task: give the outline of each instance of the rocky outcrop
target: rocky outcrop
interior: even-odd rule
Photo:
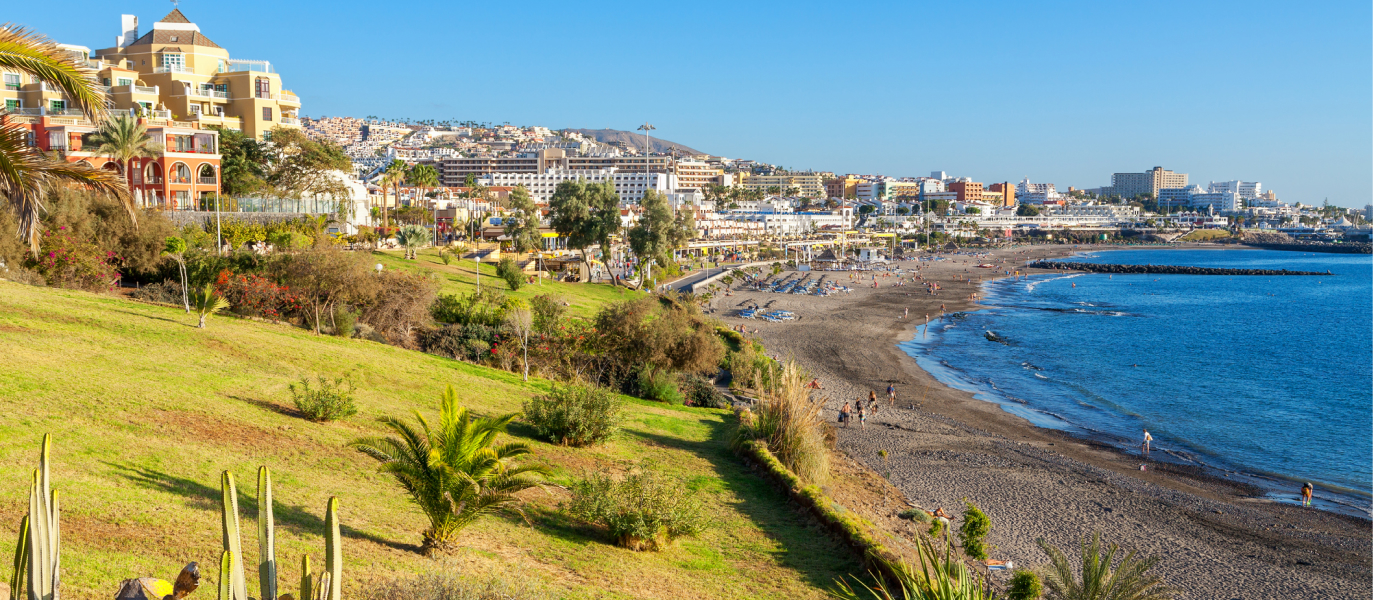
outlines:
[[[1036,261],[1027,265],[1031,268],[1057,270],[1069,270],[1100,273],[1121,274],[1173,274],[1196,275],[1234,275],[1243,276],[1329,275],[1333,273],[1326,272],[1256,269],[1238,269],[1167,265],[1129,265],[1050,261]]]

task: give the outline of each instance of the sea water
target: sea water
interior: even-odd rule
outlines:
[[[1301,481],[1311,481],[1343,510],[1369,514],[1372,488],[1372,256],[1256,250],[1196,250],[1158,249],[1095,252],[1070,259],[1104,263],[1330,271],[1334,276],[1251,276],[1052,274],[988,282],[982,287],[985,310],[949,315],[901,346],[942,382],[968,390],[1037,425],[1091,435],[1136,453],[1144,428],[1152,433],[1156,457],[1203,465],[1273,483],[1279,499],[1292,498]],[[994,275],[985,269],[970,268],[971,275]]]

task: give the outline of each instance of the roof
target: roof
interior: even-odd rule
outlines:
[[[200,46],[216,48],[222,48],[199,32],[184,30],[152,30],[131,44],[131,46],[136,45],[180,43],[188,43],[194,46]],[[173,41],[173,37],[178,38]]]
[[[190,24],[191,22],[178,8],[174,8],[174,9],[158,22],[173,23],[185,23]]]
[[[179,47],[164,47],[157,51],[162,52],[182,52],[182,49]]]

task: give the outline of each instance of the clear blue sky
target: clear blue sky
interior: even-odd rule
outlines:
[[[752,158],[794,168],[907,176],[940,170],[986,182],[1032,180],[1081,187],[1107,185],[1114,171],[1142,171],[1157,165],[1190,173],[1192,183],[1234,179],[1259,180],[1286,201],[1362,206],[1372,199],[1372,6],[1370,2],[1110,2],[862,3],[627,2],[623,3],[264,1],[209,2],[186,0],[181,10],[235,58],[272,60],[288,87],[303,97],[303,114],[456,119],[543,126],[632,129],[646,119],[658,127],[656,135],[717,155]],[[121,12],[139,15],[143,32],[172,8],[165,0],[87,1],[11,3],[4,19],[28,25],[61,41],[98,48],[113,45]]]

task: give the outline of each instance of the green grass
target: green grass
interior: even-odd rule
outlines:
[[[199,561],[205,576],[199,596],[213,596],[220,545],[218,473],[227,468],[237,474],[249,587],[256,594],[255,470],[264,463],[274,470],[280,588],[294,593],[301,553],[321,565],[324,505],[331,494],[340,497],[347,595],[379,578],[452,566],[474,573],[493,571],[549,586],[565,597],[740,598],[816,598],[835,576],[860,570],[853,556],[799,516],[782,493],[748,470],[728,448],[730,413],[632,401],[626,431],[610,444],[582,451],[533,441],[537,458],[552,466],[558,484],[600,464],[631,465],[647,457],[704,495],[711,524],[707,532],[659,553],[635,553],[612,546],[595,530],[567,520],[556,509],[566,494],[559,486],[527,492],[529,524],[515,515],[484,520],[461,534],[459,554],[440,563],[417,554],[424,517],[368,459],[345,447],[351,439],[383,432],[374,419],[419,410],[433,416],[445,384],[452,384],[465,404],[486,415],[519,410],[522,400],[547,388],[547,381],[520,382],[520,376],[364,341],[315,336],[297,328],[215,316],[203,331],[181,310],[79,292],[34,288],[0,281],[0,347],[7,349],[0,376],[0,556],[8,564],[43,432],[55,435],[53,479],[62,496],[64,598],[109,598],[122,579],[150,575],[171,579],[187,561]],[[353,376],[360,413],[340,423],[314,424],[292,415],[287,385],[302,375]],[[517,423],[511,434],[528,437],[530,428]]]
[[[489,286],[502,291],[510,297],[529,299],[538,295],[552,293],[562,296],[570,303],[569,315],[590,318],[604,305],[631,297],[633,292],[607,284],[573,283],[545,280],[537,284],[528,284],[513,292],[504,281],[497,277],[495,264],[480,264],[481,285],[485,288]],[[418,251],[417,260],[402,259],[400,251],[375,251],[372,256],[387,268],[413,270],[428,270],[440,276],[443,280],[441,293],[452,294],[470,294],[476,289],[473,261],[454,258],[449,265],[444,265],[432,248]]]
[[[1232,234],[1229,231],[1221,229],[1197,229],[1181,237],[1178,241],[1206,241],[1228,237]]]

